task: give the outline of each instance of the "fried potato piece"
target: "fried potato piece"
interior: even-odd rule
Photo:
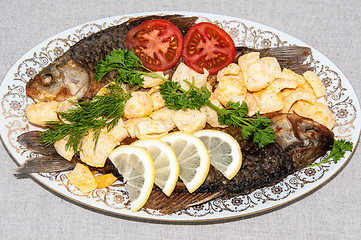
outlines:
[[[66,174],[67,177],[71,183],[81,191],[84,193],[88,193],[96,189],[97,187],[97,183],[94,176],[88,167],[87,167],[83,164],[77,163],[76,167],[70,173]]]
[[[203,112],[205,113],[207,117],[206,122],[209,124],[213,127],[217,127],[224,128],[228,126],[226,125],[221,125],[218,120],[218,115],[216,111],[207,106],[201,108],[201,112]],[[210,99],[209,99],[212,104],[220,108],[223,108],[222,104],[216,99],[213,93],[212,92]]]
[[[307,82],[309,83],[313,90],[317,98],[319,98],[325,95],[326,93],[325,87],[322,82],[320,78],[318,77],[316,73],[309,71],[308,71],[303,74],[303,75]]]
[[[141,121],[137,123],[134,129],[136,137],[139,139],[149,137],[155,137],[168,133],[168,131],[164,121],[158,120],[151,120],[147,121]]]
[[[247,104],[249,111],[248,116],[253,116],[256,112],[260,111],[260,110],[259,106],[258,101],[254,94],[250,92],[247,92],[245,99],[245,101]]]
[[[189,90],[190,86],[183,80],[185,80],[191,83],[192,83],[194,79],[194,85],[199,88],[200,88],[206,84],[209,73],[206,69],[204,69],[204,73],[202,74],[196,72],[183,63],[180,63],[173,75],[172,77],[172,81],[179,82],[181,86],[184,90]]]
[[[222,78],[220,77],[230,75],[234,76],[238,76],[241,71],[241,70],[240,66],[235,63],[230,63],[228,66],[220,70],[217,74],[217,78]]]
[[[288,88],[295,89],[299,84],[300,83],[296,80],[287,80],[280,78],[278,79],[276,79],[268,88],[267,86],[267,90],[271,90],[275,92],[277,94],[283,90]]]
[[[127,130],[131,138],[136,138],[135,128],[137,123],[138,123],[142,121],[148,121],[152,119],[149,117],[145,117],[143,118],[135,118],[129,119],[124,122],[125,127]]]
[[[67,135],[67,136],[59,140],[54,143],[54,147],[57,153],[61,156],[69,161],[71,161],[73,156],[75,155],[74,151],[72,147],[67,148],[66,145],[69,139],[69,135]]]
[[[299,82],[299,85],[303,85],[305,82],[306,81],[303,76],[300,75],[288,69],[284,68],[282,71],[281,76],[282,79],[289,80],[295,80]]]
[[[72,98],[66,100],[59,103],[57,112],[66,112],[73,109],[75,109],[78,107],[74,104],[77,102],[77,98],[76,97],[72,97]],[[66,123],[70,123],[70,122],[64,119],[59,115],[58,114],[59,119],[63,122]]]
[[[325,126],[330,129],[334,128],[335,122],[335,118],[333,114],[326,104],[322,104],[324,103],[316,102],[315,104],[311,104],[307,102],[303,101],[299,101],[294,104],[294,105],[291,110],[297,114],[301,116],[307,117],[312,119],[317,122]]]
[[[281,69],[279,64],[276,58],[272,57],[264,57],[259,59],[262,66],[262,68],[265,74],[269,76],[272,79],[280,78],[281,76]]]
[[[239,81],[237,79],[226,76],[224,76],[219,79],[219,83],[217,87],[214,92],[214,95],[217,100],[224,106],[226,106],[227,102],[231,101],[234,102],[240,102],[244,101],[247,91],[246,87]]]
[[[129,136],[127,129],[126,130],[124,122],[122,118],[120,118],[116,125],[108,132],[107,131],[105,127],[103,130],[103,131],[107,132],[107,134],[111,135],[114,139],[120,142],[124,140],[125,138]]]
[[[59,121],[59,119],[57,113],[59,102],[54,101],[50,101],[48,102],[40,102],[31,104],[26,107],[26,115],[29,122],[33,124],[45,127],[46,125],[46,121]]]
[[[286,113],[288,113],[292,106],[296,101],[303,100],[309,102],[313,104],[316,103],[316,96],[308,92],[300,91],[292,91],[289,95],[284,98],[283,97],[284,106],[281,112]]]
[[[207,116],[205,113],[200,111],[201,110],[196,110],[186,109],[186,111],[180,110],[176,111],[172,116],[172,120],[173,120],[177,128],[181,131],[187,132],[188,133],[192,133],[196,131],[204,128],[206,124]]]
[[[97,189],[105,188],[112,185],[117,179],[112,173],[108,173],[110,174],[95,175],[94,177],[97,183]]]
[[[311,93],[311,94],[315,95],[313,90],[310,84],[306,81],[305,82],[303,85],[298,86],[296,90],[298,91],[302,91]]]
[[[257,99],[260,114],[275,112],[280,110],[284,107],[284,103],[280,97],[272,90],[266,90],[268,89],[261,91],[254,94],[254,95]]]
[[[165,107],[165,102],[160,92],[158,91],[151,93],[150,96],[151,99],[153,104],[153,111],[155,111],[161,108]]]
[[[151,114],[153,110],[153,103],[151,98],[148,93],[144,92],[133,92],[130,99],[125,103],[124,110],[124,117],[129,118],[134,118],[145,117]]]
[[[172,115],[176,112],[175,111],[167,108],[168,107],[164,107],[154,112],[149,116],[149,117],[154,120],[156,120],[163,121],[166,127],[167,131],[170,131],[176,127],[175,124],[172,119]]]
[[[165,82],[163,80],[157,77],[153,77],[146,75],[142,75],[143,80],[144,79],[143,83],[143,87],[146,88],[151,88],[160,85]],[[168,75],[164,75],[164,73],[162,72],[154,72],[164,78],[168,79],[169,77]]]
[[[80,152],[80,160],[90,166],[97,167],[103,167],[109,154],[116,146],[121,144],[110,135],[102,131],[101,131],[99,135],[97,143],[95,148],[95,140],[92,132],[83,138],[82,145]]]
[[[295,90],[289,89],[283,89],[282,91],[278,93],[278,95],[282,100],[284,98],[294,91]]]
[[[252,92],[261,90],[269,86],[274,80],[275,76],[280,77],[281,73],[280,67],[277,61],[271,58],[267,58],[261,61],[259,57],[261,53],[257,52],[252,52],[242,56],[238,59],[238,63],[241,68],[243,74],[244,80],[248,90]]]

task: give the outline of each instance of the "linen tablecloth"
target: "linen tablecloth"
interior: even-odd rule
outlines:
[[[13,176],[13,169],[17,166],[2,145],[0,145],[1,166],[0,171],[0,239],[180,239],[337,239],[361,239],[361,205],[360,201],[361,191],[361,148],[358,147],[349,164],[330,182],[312,194],[283,208],[261,215],[245,219],[214,224],[194,225],[160,224],[134,221],[106,215],[92,211],[63,199],[50,192],[29,178],[17,179]],[[130,1],[118,0],[36,1],[0,1],[0,79],[3,79],[6,73],[19,57],[42,41],[71,27],[97,19],[129,13],[156,11],[193,11],[226,15],[254,21],[283,31],[301,40],[315,48],[337,65],[350,81],[359,98],[361,97],[360,74],[361,2],[356,0],[350,1],[280,1],[270,0],[266,1],[216,0],[201,1],[179,0],[158,1],[152,0],[134,0]]]

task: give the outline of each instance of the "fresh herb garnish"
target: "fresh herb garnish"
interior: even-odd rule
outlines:
[[[185,110],[188,108],[193,109],[197,109],[199,110],[209,102],[209,98],[211,94],[209,90],[204,86],[201,89],[196,87],[192,84],[187,81],[184,81],[191,86],[189,90],[185,90],[181,88],[180,82],[167,81],[160,85],[160,90],[162,97],[165,101],[166,106],[170,109],[175,110],[181,110],[179,109]]]
[[[57,141],[69,135],[69,139],[66,145],[67,148],[71,147],[76,153],[80,147],[81,140],[91,129],[92,131],[95,142],[97,142],[101,129],[106,128],[108,132],[115,126],[124,113],[124,107],[125,103],[130,97],[130,93],[124,94],[122,87],[117,84],[109,84],[106,88],[106,94],[102,95],[98,95],[89,100],[85,101],[73,102],[76,108],[72,108],[65,112],[58,112],[59,116],[67,122],[48,121],[47,126],[51,128],[41,133],[41,142],[46,145],[52,145]]]
[[[136,56],[132,50],[127,50],[120,49],[116,50],[113,50],[110,55],[107,55],[104,60],[100,60],[96,67],[95,78],[98,82],[107,74],[112,71],[117,70],[116,81],[120,83],[127,83],[131,87],[138,87],[142,86],[143,80],[142,75],[147,75],[160,78],[164,80],[162,77],[154,73],[143,65],[140,59]],[[142,71],[136,69],[143,69],[148,71],[146,72]]]
[[[194,83],[186,82],[190,87],[189,90],[183,90],[178,82],[170,81],[160,76],[143,65],[140,59],[136,56],[132,50],[124,50],[120,49],[111,51],[111,54],[106,56],[105,60],[100,60],[96,68],[95,78],[99,81],[107,74],[112,71],[117,70],[117,75],[116,79],[117,83],[128,83],[131,87],[135,86],[140,87],[143,82],[142,74],[162,79],[164,83],[160,85],[160,92],[168,108],[173,110],[200,109],[206,105],[217,112],[220,124],[225,125],[231,125],[242,128],[242,136],[246,141],[253,136],[253,141],[261,148],[270,143],[274,143],[274,132],[269,126],[272,121],[265,117],[261,117],[258,112],[255,118],[246,117],[248,110],[247,104],[244,101],[242,104],[229,102],[225,108],[220,108],[211,103],[209,99],[211,92],[205,86],[201,88],[196,87]]]
[[[344,155],[345,155],[346,151],[352,151],[353,147],[353,143],[345,140],[343,139],[339,140],[336,140],[332,146],[332,148],[330,154],[325,158],[321,161],[317,163],[311,165],[308,167],[317,166],[330,161],[332,158],[336,164]]]
[[[228,102],[225,108],[220,108],[211,103],[209,99],[211,92],[204,86],[199,88],[187,81],[184,81],[191,87],[187,91],[181,88],[180,84],[177,82],[167,81],[160,86],[160,91],[167,107],[173,110],[186,110],[187,108],[200,110],[201,107],[208,106],[217,112],[219,123],[222,125],[232,125],[236,127],[241,127],[242,137],[246,140],[253,136],[253,142],[258,145],[259,149],[270,143],[273,143],[275,139],[274,132],[269,126],[272,121],[264,116],[263,118],[258,112],[255,118],[250,118],[245,116],[248,114],[248,108],[246,103],[242,101],[242,104],[232,102]]]
[[[249,111],[246,103],[244,101],[240,106],[239,102],[236,103],[232,102],[228,102],[225,108],[219,108],[211,103],[206,104],[217,112],[220,125],[232,125],[236,127],[241,127],[241,131],[242,137],[246,140],[253,136],[253,142],[258,145],[259,148],[262,148],[268,144],[273,143],[275,139],[274,133],[273,129],[270,128],[271,120],[264,116],[260,116],[259,112],[256,113],[256,118],[246,117]]]

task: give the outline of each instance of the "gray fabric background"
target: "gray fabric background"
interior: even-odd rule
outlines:
[[[62,199],[40,186],[30,179],[17,179],[11,174],[16,165],[0,144],[0,239],[162,239],[361,239],[361,186],[360,146],[356,151],[352,159],[336,178],[309,196],[276,211],[247,219],[208,225],[169,225],[140,222],[113,217],[91,211]],[[360,76],[361,2],[357,0],[349,1],[278,1],[204,0],[176,0],[158,1],[126,0],[28,1],[12,1],[0,0],[0,80],[4,77],[8,70],[21,55],[45,39],[69,28],[86,22],[106,17],[136,12],[165,10],[194,11],[228,15],[258,22],[283,31],[305,42],[317,49],[337,65],[350,81],[360,99],[361,95]]]

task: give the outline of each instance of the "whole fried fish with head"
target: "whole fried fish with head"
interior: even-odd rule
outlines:
[[[229,180],[222,175],[218,170],[211,166],[209,173],[205,181],[200,188],[190,195],[183,183],[179,181],[173,193],[168,197],[157,187],[153,190],[144,208],[156,209],[163,213],[168,214],[184,209],[190,206],[203,203],[218,198],[225,198],[249,193],[256,189],[275,184],[283,179],[288,175],[309,165],[328,151],[333,144],[334,140],[334,136],[333,132],[324,126],[310,119],[293,114],[282,114],[277,113],[266,116],[274,122],[270,125],[275,132],[275,143],[269,144],[260,150],[252,141],[244,141],[241,135],[241,129],[236,127],[218,128],[212,128],[221,131],[225,131],[234,137],[239,143],[242,149],[243,161],[242,166],[240,170],[233,179]],[[47,172],[62,171],[62,169],[70,170],[76,166],[65,159],[57,158],[52,159],[53,151],[42,145],[34,142],[39,142],[39,132],[28,132],[18,137],[18,141],[24,146],[44,155],[47,152],[51,152],[47,158],[48,162],[47,165],[42,157],[29,160],[29,162],[22,165],[14,172],[18,174],[33,172]],[[109,160],[101,170],[103,173],[111,172],[116,175],[117,171]],[[127,138],[120,144],[129,144],[136,139]]]
[[[197,19],[197,17],[185,17],[181,15],[169,15],[161,16],[153,15],[151,16],[133,18],[119,25],[111,27],[93,34],[83,39],[72,46],[61,56],[52,63],[39,72],[36,76],[27,83],[26,88],[26,94],[35,101],[62,101],[71,97],[84,98],[94,96],[102,86],[106,84],[106,79],[101,82],[97,82],[94,77],[95,69],[98,61],[104,59],[112,50],[121,48],[126,49],[126,34],[134,27],[148,20],[155,19],[163,19],[171,22],[180,29],[184,35]]]
[[[26,88],[27,95],[37,102],[42,101],[62,101],[71,97],[84,98],[94,96],[101,87],[105,85],[107,79],[101,82],[95,81],[94,76],[96,66],[99,60],[101,60],[114,49],[126,49],[126,35],[132,28],[148,20],[155,19],[164,19],[171,22],[185,35],[198,18],[196,17],[187,17],[180,15],[154,15],[142,17],[133,18],[119,25],[108,28],[93,34],[81,40],[71,47],[61,56],[52,63],[39,72],[36,76],[27,83]],[[304,62],[311,53],[310,49],[306,47],[291,46],[289,47],[283,47],[263,49],[253,49],[246,47],[236,47],[236,55],[235,62],[242,55],[254,51],[259,51],[262,57],[276,57],[282,68],[287,68],[298,73],[302,73],[310,69],[310,65]],[[171,76],[177,65],[167,71]],[[111,80],[111,73],[107,78]],[[215,78],[215,74],[208,77]]]
[[[267,116],[274,122],[270,125],[275,132],[275,143],[260,149],[250,141],[244,141],[241,135],[241,129],[233,127],[222,128],[218,130],[227,132],[235,138],[239,143],[242,149],[243,161],[242,166],[240,170],[233,179],[229,180],[213,167],[211,167],[208,175],[201,187],[192,194],[188,193],[186,189],[180,181],[177,185],[176,188],[170,197],[166,197],[159,189],[154,189],[144,207],[152,209],[156,209],[163,213],[168,214],[184,209],[190,206],[206,202],[216,198],[226,198],[249,193],[260,188],[273,185],[280,181],[288,175],[309,165],[318,158],[326,154],[334,142],[334,133],[324,126],[310,119],[293,114],[276,114],[278,113]]]

